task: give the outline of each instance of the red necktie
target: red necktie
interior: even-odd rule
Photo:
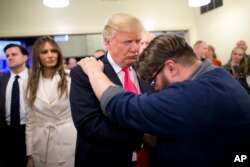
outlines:
[[[124,80],[124,86],[125,90],[132,92],[136,94],[138,94],[138,91],[133,82],[131,81],[129,73],[129,68],[124,68],[121,70],[125,73]]]
[[[147,150],[144,148],[142,148],[136,151],[137,159],[137,165],[135,166],[140,167],[148,167],[149,165],[149,159],[148,155],[149,157]],[[124,78],[124,86],[125,90],[132,92],[136,94],[138,94],[138,91],[133,82],[131,81],[129,73],[129,68],[124,68],[121,70],[125,73]]]

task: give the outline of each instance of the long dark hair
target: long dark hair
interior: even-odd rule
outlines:
[[[56,65],[54,69],[55,69],[54,74],[58,72],[61,78],[61,79],[58,84],[59,97],[61,98],[63,95],[68,96],[67,89],[67,83],[66,76],[68,75],[65,71],[63,64],[63,56],[60,48],[58,45],[51,37],[47,36],[42,36],[44,37],[41,37],[36,40],[32,50],[32,64],[28,80],[27,90],[26,94],[28,101],[29,105],[32,107],[36,97],[37,88],[38,86],[40,73],[42,72],[43,68],[40,61],[39,56],[40,56],[42,47],[44,46],[46,42],[49,42],[56,50],[58,54],[58,60]]]

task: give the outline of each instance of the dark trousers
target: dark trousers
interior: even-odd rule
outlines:
[[[16,127],[8,126],[6,127],[3,134],[4,134],[3,139],[3,143],[1,143],[3,146],[3,150],[1,150],[1,153],[3,157],[3,164],[0,164],[4,167],[25,167],[27,164],[26,148],[25,139],[25,125],[21,125]]]

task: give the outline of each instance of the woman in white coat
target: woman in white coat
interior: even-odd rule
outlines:
[[[25,85],[25,98],[27,122],[26,127],[26,138],[27,154],[29,158],[27,166],[30,167],[73,167],[74,165],[76,138],[76,130],[73,123],[71,115],[69,99],[70,80],[69,73],[65,71],[63,64],[63,58],[62,53],[58,45],[52,38],[45,36],[37,39],[33,47],[32,58],[32,66],[30,70],[30,74],[28,80]]]

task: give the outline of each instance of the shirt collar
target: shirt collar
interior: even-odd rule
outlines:
[[[25,70],[24,69],[21,73],[15,74],[12,72],[11,73],[11,78],[17,76],[15,75],[19,75],[20,78],[25,79],[28,77],[28,70],[26,67]]]
[[[201,63],[201,64],[193,73],[189,78],[190,80],[194,80],[196,79],[205,73],[210,71],[216,68],[216,67],[212,65],[210,61],[206,60]]]
[[[110,53],[108,51],[107,56],[107,58],[109,62],[113,68],[114,70],[117,74],[122,71],[122,68],[117,64],[115,62],[112,57]],[[129,67],[129,70],[131,70],[131,67]]]

